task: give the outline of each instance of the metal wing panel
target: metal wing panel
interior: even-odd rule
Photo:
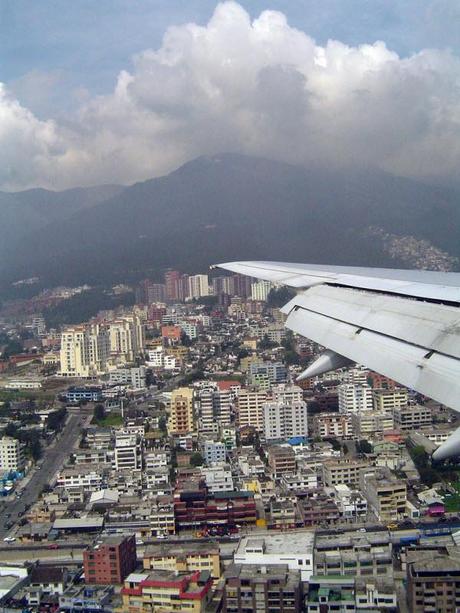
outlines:
[[[427,271],[378,269],[355,267],[323,266],[276,262],[243,261],[219,264],[218,267],[238,273],[298,288],[304,288],[326,283],[422,298],[456,303],[460,302],[460,273],[451,273]]]
[[[327,286],[318,286],[310,289],[290,301],[282,310],[287,313],[296,305],[313,312],[319,313],[338,321],[342,321],[419,346],[427,351],[436,351],[460,358],[460,312],[458,308],[381,294]]]
[[[323,315],[299,308],[292,311],[288,317],[286,326],[296,332],[356,362],[365,364],[372,369],[383,374],[404,385],[453,408],[460,412],[460,360],[444,355],[434,354],[427,358],[425,349],[407,343],[378,333],[362,329],[355,325],[335,320]]]

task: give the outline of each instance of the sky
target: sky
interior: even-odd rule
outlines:
[[[403,176],[448,183],[459,182],[460,152],[460,3],[456,0],[262,0],[217,3],[203,0],[0,0],[0,190],[19,190],[38,186],[54,189],[106,183],[130,183],[166,173],[198,155],[232,151],[275,158],[298,164],[318,164],[333,167],[372,166]]]

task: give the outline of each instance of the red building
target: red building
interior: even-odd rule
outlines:
[[[195,529],[223,525],[232,527],[238,524],[255,523],[257,518],[256,506],[253,493],[245,491],[235,492],[237,491],[208,494],[205,486],[176,492],[174,496],[174,508],[176,531],[187,529]]]
[[[83,552],[83,562],[85,583],[102,584],[113,584],[122,583],[127,576],[135,570],[137,562],[135,537],[133,535],[128,537],[108,537],[101,543]]]
[[[181,338],[181,327],[172,325],[170,326],[161,326],[161,334],[162,338],[171,341],[175,342],[179,342]]]

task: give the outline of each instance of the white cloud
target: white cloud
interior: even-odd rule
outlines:
[[[0,89],[0,184],[11,189],[40,185],[57,188],[111,182],[130,182],[164,174],[194,156],[225,151],[237,151],[282,159],[301,164],[346,165],[373,165],[402,175],[452,179],[460,164],[460,59],[447,51],[429,50],[401,59],[380,41],[354,48],[332,40],[321,48],[305,33],[290,27],[282,13],[267,10],[252,22],[246,11],[234,2],[219,3],[209,23],[203,27],[192,23],[168,29],[159,50],[147,50],[134,58],[132,72],[122,71],[111,94],[84,101],[78,112],[65,121],[41,121]]]

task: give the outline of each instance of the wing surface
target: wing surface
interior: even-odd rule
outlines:
[[[268,262],[236,262],[221,264],[217,267],[297,288],[299,294],[281,309],[287,314],[286,327],[326,347],[338,355],[360,363],[460,412],[460,273],[442,273],[438,272],[325,266]]]

